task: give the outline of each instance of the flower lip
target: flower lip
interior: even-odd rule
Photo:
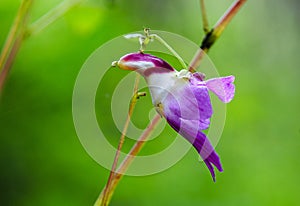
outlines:
[[[163,68],[170,71],[174,71],[173,67],[169,64],[163,60],[157,57],[153,56],[152,55],[139,52],[137,53],[131,53],[124,56],[119,60],[117,64],[121,69],[128,70],[134,70],[132,71],[139,70],[145,70],[151,68]]]

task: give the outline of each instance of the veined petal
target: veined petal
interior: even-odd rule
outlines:
[[[205,134],[200,131],[199,131],[195,140],[193,143],[193,145],[196,149],[204,161],[208,168],[211,174],[214,181],[215,181],[215,174],[213,164],[221,173],[223,170],[221,163],[218,155],[215,151],[213,147],[209,141]]]
[[[192,90],[193,94],[193,96],[189,98],[196,98],[198,104],[197,107],[198,112],[200,116],[200,120],[205,122],[211,118],[213,111],[211,103],[210,98],[207,87],[204,85],[190,85],[190,89]],[[207,129],[206,127],[205,129]]]
[[[199,130],[203,130],[208,128],[210,123],[210,119],[212,115],[212,106],[210,100],[209,94],[205,84],[199,85],[192,85],[188,81],[180,87],[176,87],[169,91],[164,100],[163,98],[162,103],[164,108],[164,112],[170,116],[174,116],[174,118],[178,118],[189,121],[195,120],[194,127]]]
[[[187,84],[186,86],[179,89],[172,93],[168,94],[162,103],[163,105],[163,112],[166,119],[172,128],[180,134],[190,142],[198,152],[204,161],[208,168],[214,180],[215,180],[215,175],[213,165],[215,165],[219,171],[222,171],[222,168],[219,157],[208,139],[205,134],[200,131],[206,129],[208,129],[210,122],[210,118],[212,114],[212,109],[209,96],[208,91],[205,84],[200,85],[196,85]]]
[[[199,121],[195,120],[189,120],[178,117],[175,113],[165,113],[167,122],[169,123],[171,127],[191,143],[200,155],[202,159],[203,159],[209,170],[214,181],[215,181],[215,174],[213,165],[215,165],[220,172],[223,171],[219,156],[218,155],[215,151],[209,140],[204,133],[202,133],[200,129],[200,125],[197,129],[197,122],[199,125]]]
[[[233,83],[235,78],[234,76],[226,76],[228,77],[223,77],[210,79],[206,81],[207,88],[217,95],[222,102],[227,103],[229,102],[233,99],[235,91],[235,87]]]

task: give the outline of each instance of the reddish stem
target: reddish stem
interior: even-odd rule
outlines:
[[[138,140],[127,155],[115,173],[115,175],[112,180],[111,185],[107,194],[106,204],[108,204],[114,192],[117,185],[124,175],[124,174],[134,159],[141,150],[144,145],[161,118],[159,114],[156,114],[155,116],[145,130]],[[102,204],[103,204],[104,198],[103,200],[105,190],[103,190],[100,194],[94,206],[98,206]]]
[[[127,132],[127,131],[133,111],[137,101],[138,95],[138,87],[140,75],[138,74],[136,74],[136,78],[135,80],[133,92],[133,96],[132,100],[130,104],[128,115],[122,132],[115,157],[113,163],[108,180],[106,186],[104,190],[103,199],[101,206],[105,206],[107,205],[108,195],[110,190],[111,184],[112,181],[116,173],[115,172],[120,155],[122,147],[125,141],[125,136]]]
[[[33,0],[23,0],[16,16],[15,20],[9,33],[5,44],[0,57],[0,94],[2,90],[4,85],[5,80],[10,70],[14,60],[20,48],[25,35],[28,19],[29,13]]]
[[[19,35],[17,39],[16,39],[12,48],[7,59],[6,59],[5,63],[3,67],[3,69],[0,74],[0,94],[3,89],[4,84],[8,74],[10,70],[14,60],[21,46],[22,41],[23,39],[23,35]]]

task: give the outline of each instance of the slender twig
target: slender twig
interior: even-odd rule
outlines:
[[[247,0],[238,0],[231,5],[231,6],[216,24],[214,27],[214,33],[216,37],[219,37],[235,15],[236,15],[239,10],[240,10],[244,3],[246,3]]]
[[[8,74],[12,64],[21,46],[22,42],[24,38],[26,27],[27,27],[29,12],[33,2],[33,0],[23,0],[21,4],[20,8],[17,13],[15,20],[8,35],[7,40],[3,48],[0,59],[0,94],[2,90],[4,85],[5,80]]]
[[[24,19],[27,14],[32,3],[32,0],[23,0],[21,3],[20,8],[19,8],[14,21],[12,25],[10,30],[3,48],[1,53],[0,60],[0,71],[2,71],[6,61],[15,41],[20,30],[20,27],[23,26]]]
[[[13,24],[11,28],[4,46],[1,53],[0,58],[0,94],[2,90],[4,85],[4,84],[12,65],[15,58],[24,40],[34,34],[36,34],[43,30],[46,27],[54,22],[75,6],[85,1],[86,0],[66,0],[48,12],[43,16],[35,22],[28,26],[27,22],[28,18],[29,10],[32,4],[33,0],[23,0],[17,14]]]
[[[219,20],[213,28],[214,29],[211,29],[209,33],[207,33],[203,40],[199,50],[196,53],[193,59],[190,64],[189,69],[189,71],[194,72],[200,64],[201,59],[203,58],[204,54],[208,52],[208,51],[211,47],[213,45],[223,32],[232,19],[240,9],[242,6],[246,1],[247,0],[236,0],[232,5]]]
[[[55,7],[49,11],[33,23],[29,26],[28,31],[28,35],[35,35],[40,32],[49,25],[51,24],[61,17],[66,13],[72,8],[76,6],[85,1],[86,0],[65,0]]]
[[[202,17],[203,29],[205,33],[205,34],[209,33],[209,25],[207,16],[205,4],[204,1],[206,0],[200,0],[201,13]]]
[[[108,195],[110,190],[111,183],[115,174],[115,172],[123,144],[124,144],[125,138],[127,131],[133,112],[135,106],[138,98],[139,98],[138,89],[138,87],[140,76],[137,72],[134,85],[133,94],[132,100],[131,100],[127,117],[121,136],[119,142],[115,157],[113,163],[108,180],[108,181],[104,190],[103,200],[101,206],[106,206],[107,204]]]
[[[184,61],[176,51],[162,38],[159,35],[155,34],[150,34],[150,28],[144,28],[144,32],[145,36],[137,34],[138,35],[134,35],[135,37],[139,37],[139,39],[141,46],[140,51],[143,53],[147,45],[148,44],[152,41],[150,40],[155,40],[157,41],[168,49],[178,60],[184,69],[188,68],[187,67]],[[133,35],[126,35],[127,37],[125,38],[134,38]]]
[[[4,65],[3,69],[0,74],[0,94],[2,90],[6,79],[8,74],[9,74],[10,69],[15,58],[19,50],[23,39],[23,35],[19,35],[17,39],[15,41],[7,59]]]
[[[116,174],[111,184],[110,191],[108,195],[107,204],[108,204],[114,192],[116,187],[126,171],[136,156],[141,150],[147,141],[147,140],[154,129],[159,122],[160,118],[161,119],[160,115],[156,114],[154,118],[152,119],[150,124],[147,127],[143,133],[135,144],[122,162],[118,169],[117,168]],[[101,205],[103,200],[104,190],[103,190],[99,196],[99,197],[94,205],[95,206],[99,206]]]
[[[188,68],[187,67],[185,63],[178,53],[166,42],[159,36],[155,34],[153,34],[149,36],[151,37],[159,42],[167,48],[178,60],[184,69]]]

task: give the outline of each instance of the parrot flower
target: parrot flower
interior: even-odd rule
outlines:
[[[136,71],[144,77],[148,85],[150,91],[153,104],[160,115],[165,118],[169,125],[177,132],[191,143],[203,159],[209,170],[215,182],[215,174],[213,165],[221,172],[223,171],[219,156],[215,151],[209,140],[202,131],[208,128],[210,124],[210,119],[213,112],[209,94],[209,90],[216,94],[220,100],[226,103],[230,102],[234,97],[235,87],[233,83],[234,76],[215,78],[204,81],[204,77],[199,72],[192,73],[184,69],[180,71],[175,70],[172,66],[165,61],[152,55],[140,52],[136,53],[131,53],[124,56],[117,62],[118,67],[122,69]]]

